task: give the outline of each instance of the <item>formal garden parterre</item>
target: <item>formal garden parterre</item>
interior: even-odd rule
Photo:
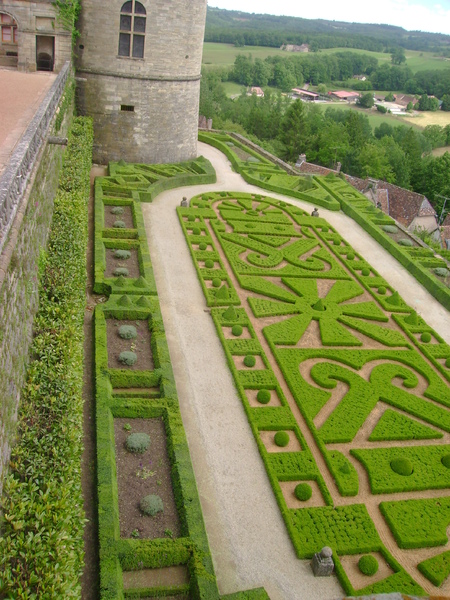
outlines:
[[[332,547],[337,574],[346,592],[353,595],[396,591],[419,595],[435,590],[448,575],[446,526],[450,523],[444,511],[450,486],[450,389],[450,346],[418,316],[388,283],[324,219],[311,216],[294,205],[257,194],[223,192],[202,194],[191,199],[190,206],[176,208],[184,234],[231,370],[287,528],[299,558],[310,558],[324,546]],[[415,529],[415,513],[422,515],[420,535]],[[407,528],[414,529],[412,542]]]

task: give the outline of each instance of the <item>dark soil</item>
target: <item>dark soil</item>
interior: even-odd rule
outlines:
[[[174,498],[170,473],[171,465],[168,457],[165,428],[162,418],[137,419],[118,418],[114,419],[117,477],[119,504],[120,535],[124,538],[137,537],[147,539],[170,537],[178,537],[180,533],[180,524]],[[149,447],[143,454],[133,454],[126,450],[125,443],[129,434],[138,432],[150,435],[151,442]],[[149,494],[154,494],[160,496],[163,502],[164,510],[153,517],[143,515],[139,507],[140,499]],[[132,430],[126,431],[124,425],[130,425]]]
[[[107,339],[108,367],[116,369],[143,370],[153,370],[154,366],[150,342],[151,342],[151,333],[149,329],[149,324],[147,320],[138,320],[134,321],[124,320],[107,319]],[[133,325],[137,330],[137,337],[134,339],[122,339],[118,333],[118,328],[123,325]],[[120,353],[126,351],[134,351],[138,357],[136,363],[132,366],[127,366],[121,363],[118,359]]]
[[[115,207],[110,205],[104,205],[104,212],[105,228],[113,228],[115,221],[119,220],[124,222],[127,228],[135,228],[132,212],[131,206],[124,206],[122,207],[124,211],[123,214],[114,214],[110,211]]]
[[[139,267],[138,257],[138,253],[137,249],[130,249],[131,256],[127,259],[117,259],[114,255],[115,249],[106,248],[106,268],[103,275],[108,278],[110,277],[114,277],[114,271],[121,266],[127,268],[129,273],[128,278],[137,278],[141,275]]]

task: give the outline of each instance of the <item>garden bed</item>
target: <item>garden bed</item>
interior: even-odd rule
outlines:
[[[107,340],[108,362],[108,368],[133,370],[137,371],[150,370],[154,370],[154,365],[151,346],[151,333],[149,329],[149,322],[146,320],[125,320],[107,319]],[[124,352],[131,352],[135,354],[137,358],[136,362],[132,365],[127,365],[120,362],[119,357]],[[129,339],[120,338],[119,331],[123,326],[135,328],[136,333],[136,337]]]

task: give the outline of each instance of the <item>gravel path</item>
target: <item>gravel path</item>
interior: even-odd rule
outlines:
[[[153,203],[142,205],[156,281],[177,387],[183,419],[199,491],[220,592],[226,594],[263,585],[272,600],[333,600],[344,595],[336,578],[314,578],[308,562],[297,559],[279,510],[240,400],[238,396],[200,286],[175,210],[183,196],[191,197],[207,190],[253,191],[265,194],[264,190],[247,185],[239,174],[232,172],[229,162],[220,151],[199,142],[199,152],[213,163],[217,173],[217,184],[180,188],[162,193]],[[356,224],[345,215],[320,209],[321,213],[400,293],[446,340],[450,342],[450,315],[400,265]],[[311,204],[295,201],[302,208],[311,212]],[[275,194],[269,195],[293,203],[292,199]]]

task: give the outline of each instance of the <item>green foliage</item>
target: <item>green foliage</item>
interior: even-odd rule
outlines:
[[[408,238],[403,238],[399,240],[398,239],[398,244],[402,246],[411,247],[414,245],[412,240]]]
[[[129,271],[127,268],[123,267],[119,267],[114,270],[114,276],[118,277],[123,276],[121,277],[126,277],[129,275]]]
[[[384,225],[382,228],[385,232],[394,234],[399,232],[397,231],[399,231],[397,227],[393,225]]]
[[[123,339],[133,339],[137,337],[137,331],[135,326],[129,325],[123,325],[119,327],[118,332],[119,336]]]
[[[376,574],[378,570],[379,566],[377,559],[372,555],[368,554],[363,556],[358,560],[358,565],[360,572],[367,576],[372,576]]]
[[[431,583],[437,587],[440,587],[450,574],[450,550],[442,553],[425,560],[418,564],[418,569]]]
[[[257,399],[259,403],[263,404],[267,404],[270,402],[271,396],[271,392],[266,389],[262,389],[258,391],[257,395]]]
[[[424,499],[412,499],[399,501],[385,502],[380,503],[380,509],[400,548],[418,548],[439,546],[447,543],[446,529],[450,523],[450,499],[446,497]]]
[[[277,446],[281,447],[285,447],[289,444],[290,438],[289,433],[285,431],[279,431],[275,434],[274,439],[274,441]]]
[[[137,359],[137,354],[131,351],[124,351],[119,354],[118,360],[122,363],[127,366],[132,366],[136,363]]]
[[[393,471],[398,474],[402,476],[410,476],[413,472],[413,466],[411,462],[406,458],[399,458],[391,461],[390,466]]]
[[[154,517],[158,512],[163,512],[164,508],[162,499],[157,495],[150,494],[142,498],[139,505],[141,512],[145,515]]]
[[[399,412],[388,409],[383,414],[370,435],[369,441],[390,441],[430,439],[442,438],[443,434],[414,420]]]
[[[256,363],[256,359],[255,356],[251,355],[247,355],[244,357],[244,361],[243,361],[245,366],[250,368],[254,367]]]
[[[93,134],[91,120],[78,118],[73,121],[60,180],[60,188],[55,198],[52,224],[45,257],[40,270],[39,288],[40,306],[34,322],[35,333],[31,351],[33,358],[28,367],[27,381],[21,393],[17,441],[12,450],[9,473],[4,481],[1,509],[3,518],[0,545],[1,594],[5,597],[24,598],[41,597],[80,598],[80,577],[83,567],[83,528],[84,520],[81,475],[83,404],[82,397],[83,375],[83,326],[85,307],[87,229],[87,208]]]
[[[126,260],[130,258],[131,254],[131,252],[127,250],[116,249],[114,253],[114,257],[121,260]]]
[[[110,212],[115,215],[122,215],[124,212],[124,208],[121,206],[114,206],[111,210]]]
[[[232,334],[237,337],[242,335],[243,331],[243,329],[241,325],[234,325],[232,328]]]
[[[305,501],[309,500],[312,496],[312,489],[310,485],[306,483],[301,483],[296,485],[294,492],[295,497],[300,501]]]
[[[443,277],[444,278],[449,276],[450,272],[447,268],[439,267],[433,269],[434,273],[439,277]]]
[[[136,432],[129,435],[126,440],[126,447],[129,452],[136,453],[142,453],[146,451],[150,445],[150,438],[149,434]]]
[[[126,228],[126,223],[124,221],[120,220],[116,220],[113,225],[115,228],[124,229]]]

